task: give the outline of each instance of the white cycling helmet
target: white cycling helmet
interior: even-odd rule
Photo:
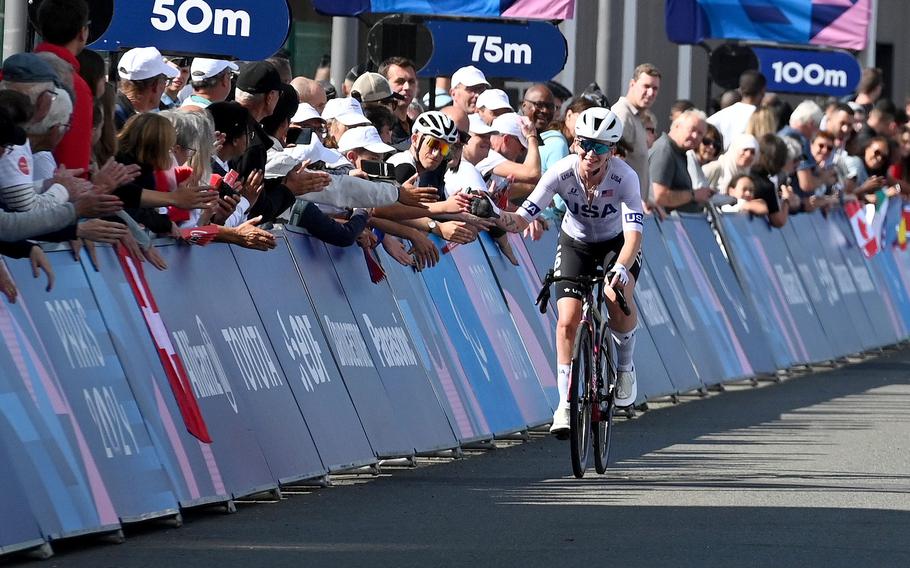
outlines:
[[[601,107],[594,107],[583,111],[578,118],[575,125],[575,136],[593,140],[604,143],[613,144],[617,143],[621,139],[623,132],[623,124],[611,110]]]
[[[450,144],[458,143],[459,135],[457,127],[452,119],[447,115],[439,111],[426,111],[418,116],[413,127],[413,132],[426,134],[442,140]]]

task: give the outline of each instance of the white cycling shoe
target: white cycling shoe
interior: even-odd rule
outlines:
[[[552,425],[549,430],[550,433],[555,435],[560,438],[567,436],[570,429],[570,412],[568,403],[561,402],[554,413]]]
[[[634,404],[637,397],[637,383],[634,370],[630,371],[619,371],[617,375],[617,381],[614,392],[614,403],[616,407],[628,407]]]

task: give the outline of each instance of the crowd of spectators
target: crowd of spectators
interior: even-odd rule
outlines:
[[[263,61],[237,62],[201,57],[165,57],[153,46],[103,56],[86,48],[90,15],[86,0],[44,0],[36,14],[40,45],[4,60],[0,85],[0,132],[4,153],[0,160],[0,255],[31,259],[35,271],[53,272],[38,242],[71,242],[74,254],[99,242],[120,246],[159,269],[167,268],[153,241],[162,235],[197,243],[188,236],[200,230],[223,242],[267,251],[277,245],[270,227],[290,223],[335,246],[383,247],[394,260],[419,270],[434,266],[448,247],[470,242],[486,230],[513,263],[518,264],[508,240],[492,221],[468,213],[457,195],[467,190],[489,192],[497,207],[514,210],[552,164],[574,151],[574,122],[582,111],[595,106],[610,106],[625,125],[619,152],[638,174],[645,210],[663,216],[673,211],[700,212],[712,200],[723,211],[767,216],[772,225],[783,226],[789,214],[833,207],[847,199],[874,200],[879,189],[896,196],[910,174],[910,133],[905,110],[881,98],[882,76],[878,70],[866,69],[855,100],[805,101],[792,108],[765,89],[765,78],[755,70],[742,74],[739,88],[720,97],[720,110],[708,116],[689,101],[675,101],[664,132],[651,109],[661,90],[661,72],[651,63],[637,66],[625,93],[611,104],[595,84],[576,96],[558,82],[534,83],[515,97],[493,85],[477,67],[466,66],[436,84],[434,96],[421,96],[415,63],[403,57],[389,57],[372,71],[367,65],[355,66],[338,90],[322,77],[294,77],[289,59],[281,53]],[[565,206],[557,199],[543,217],[527,228],[532,239],[561,217]],[[0,288],[13,300],[16,289],[0,263]],[[454,244],[440,248],[430,234]]]

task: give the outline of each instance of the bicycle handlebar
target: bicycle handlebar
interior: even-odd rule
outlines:
[[[544,279],[542,288],[535,302],[538,305],[540,313],[545,314],[550,297],[550,286],[555,283],[561,281],[567,281],[575,283],[588,289],[592,288],[599,283],[606,284],[606,275],[570,277],[563,276],[555,277],[553,269],[550,269]],[[621,287],[617,286],[612,288],[616,296],[616,302],[623,313],[627,316],[631,315],[631,311],[628,305],[623,291]]]

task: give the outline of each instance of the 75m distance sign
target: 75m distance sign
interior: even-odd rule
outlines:
[[[532,81],[543,81],[551,79],[563,69],[567,58],[567,47],[565,39],[555,26],[547,22],[512,23],[508,22],[487,23],[444,20],[425,20],[425,25],[433,37],[434,50],[430,60],[420,71],[420,76],[433,76],[450,75],[457,69],[466,65],[473,65],[481,69],[487,77],[505,78]]]

